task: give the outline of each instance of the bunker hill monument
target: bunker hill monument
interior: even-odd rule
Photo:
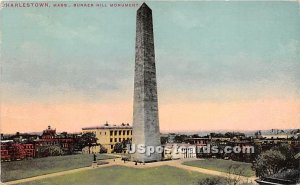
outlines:
[[[158,103],[157,92],[156,73],[155,60],[154,41],[153,30],[152,11],[144,2],[137,11],[136,26],[136,35],[135,58],[134,94],[133,115],[133,137],[132,144],[136,146],[140,145],[154,147],[160,147],[161,144],[160,139],[159,118],[158,113]],[[161,154],[157,152],[151,153],[151,156],[144,153],[135,152],[131,157],[133,161],[146,162],[157,161],[161,161]]]

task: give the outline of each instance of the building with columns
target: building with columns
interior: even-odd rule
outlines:
[[[129,139],[130,141],[132,138],[132,126],[130,126],[128,122],[127,124],[123,123],[119,125],[105,123],[107,124],[101,125],[103,126],[88,127],[82,128],[82,133],[94,133],[97,139],[97,144],[99,144],[99,145],[93,146],[90,148],[90,152],[93,153],[98,153],[100,152],[100,143],[107,151],[107,153],[111,153],[113,149],[115,144]],[[87,149],[86,147],[83,151],[84,153],[88,153]]]

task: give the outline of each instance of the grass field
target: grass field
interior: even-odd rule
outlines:
[[[41,158],[32,159],[28,160],[18,161],[7,162],[1,163],[1,178],[2,182],[4,182],[31,177],[45,174],[62,171],[79,168],[89,166],[91,165],[93,159],[93,155],[76,155],[60,156]],[[96,158],[100,160],[103,159],[115,158],[104,154],[98,154]]]
[[[208,175],[188,171],[173,167],[167,166],[156,167],[144,169],[138,169],[120,166],[110,166],[112,167],[107,167],[84,171],[57,177],[48,178],[43,180],[34,181],[26,183],[22,183],[21,185],[80,185],[127,185],[151,185],[155,184],[164,185],[196,185],[198,181],[205,178],[212,177]]]
[[[252,164],[248,163],[241,162],[229,160],[215,159],[207,159],[205,160],[201,160],[184,162],[183,164],[185,165],[203,168],[224,172],[228,172],[228,169],[230,165],[236,165],[240,166],[239,168],[243,170],[243,176],[248,176],[246,177],[255,176],[255,172],[251,169]]]

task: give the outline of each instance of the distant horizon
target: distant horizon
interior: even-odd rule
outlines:
[[[300,127],[298,128],[272,128],[268,129],[246,130],[231,130],[226,129],[216,130],[177,130],[172,131],[160,130],[161,135],[162,134],[171,133],[193,133],[210,132],[222,133],[225,132],[245,132],[245,133],[261,131],[268,131],[273,129],[274,130],[285,130],[283,131],[291,130],[295,130],[300,129]],[[56,129],[56,132],[59,133],[65,132],[70,133],[75,133],[82,132],[82,130],[75,130],[71,131],[65,130],[59,130],[51,125],[47,125],[44,129],[35,131],[16,131],[13,133],[6,133],[0,132],[2,134],[7,134],[9,135],[18,133],[16,132],[23,133],[42,133],[43,131],[44,130],[48,128],[48,126],[51,126],[51,129]],[[101,124],[99,125],[91,125],[86,127],[89,127],[103,126],[105,124]],[[117,126],[121,124],[123,123],[120,123],[120,124],[116,124]],[[133,125],[129,123],[131,127]],[[123,122],[126,123],[128,122]],[[115,124],[114,122],[113,124]]]

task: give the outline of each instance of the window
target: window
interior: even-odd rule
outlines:
[[[114,139],[110,138],[110,142],[113,142],[113,140]]]
[[[125,135],[125,129],[123,132],[123,135]]]
[[[114,141],[117,142],[117,138],[115,138]]]
[[[129,135],[129,130],[127,130],[127,135]]]
[[[121,138],[119,138],[119,142],[121,142]]]
[[[113,145],[111,145],[111,149],[113,149]]]
[[[121,135],[122,131],[119,131],[119,135]]]
[[[110,136],[114,135],[113,134],[113,131],[110,131]]]
[[[105,134],[106,136],[106,131]]]
[[[131,131],[131,136],[132,134],[132,129]]]
[[[117,131],[114,131],[114,135],[117,135]]]

